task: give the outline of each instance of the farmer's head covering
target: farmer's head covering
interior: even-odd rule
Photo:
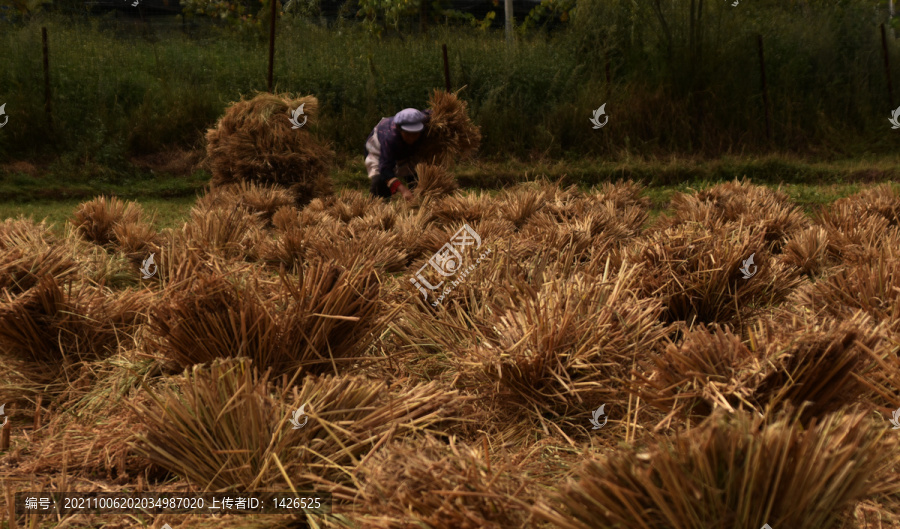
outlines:
[[[402,130],[413,133],[422,131],[424,127],[423,123],[427,116],[422,112],[413,108],[407,108],[397,113],[394,118],[394,123],[398,125]]]

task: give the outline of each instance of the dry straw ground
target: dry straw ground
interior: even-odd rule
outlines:
[[[760,529],[876,529],[900,526],[900,433],[886,420],[900,404],[900,196],[888,186],[874,187],[807,217],[781,192],[738,181],[675,197],[667,215],[648,223],[649,202],[634,182],[611,183],[584,193],[536,181],[492,195],[454,191],[453,175],[431,166],[416,201],[384,203],[354,191],[320,196],[299,207],[289,192],[258,181],[217,188],[199,200],[182,228],[157,231],[136,204],[101,197],[78,207],[63,235],[25,218],[0,223],[0,397],[12,424],[12,445],[0,458],[3,497],[24,490],[166,491],[315,489],[335,494],[334,514],[325,517],[73,516],[51,523],[59,527],[162,527],[171,527],[494,528]],[[460,248],[460,280],[437,274],[427,262],[467,223],[482,243]],[[410,281],[424,264],[424,279],[443,285],[425,298]],[[303,404],[310,417],[304,429],[293,430],[287,419]],[[158,273],[143,280],[138,267],[153,252]],[[759,271],[747,280],[738,270],[752,252]],[[604,403],[608,423],[593,431],[591,413]],[[37,522],[5,513],[3,523],[22,528]],[[431,304],[446,287],[452,288],[440,305]],[[490,257],[472,265],[489,248]]]

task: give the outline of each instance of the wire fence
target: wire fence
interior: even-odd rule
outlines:
[[[340,151],[356,154],[377,120],[407,107],[423,108],[434,88],[466,89],[462,94],[484,135],[484,153],[514,156],[677,152],[711,154],[781,149],[799,152],[890,152],[900,148],[900,134],[892,134],[888,118],[900,99],[894,92],[900,55],[891,29],[873,21],[870,8],[852,12],[811,12],[805,24],[797,24],[790,11],[735,11],[717,5],[708,28],[689,39],[691,25],[670,25],[670,40],[650,23],[628,27],[629,17],[598,11],[596,24],[592,19],[549,38],[537,35],[507,45],[502,32],[433,25],[427,33],[410,32],[374,37],[345,9],[335,21],[284,14],[276,20],[273,91],[315,95],[321,101],[318,131]],[[157,0],[114,0],[113,7],[60,4],[28,21],[1,23],[0,42],[6,64],[0,71],[0,100],[10,121],[0,132],[0,158],[39,156],[51,148],[80,162],[114,166],[130,155],[154,153],[169,146],[197,147],[229,103],[267,89],[269,25],[241,26],[217,19],[154,11]],[[599,131],[591,129],[590,116],[603,106],[610,122]],[[48,65],[45,69],[42,29],[47,27]]]

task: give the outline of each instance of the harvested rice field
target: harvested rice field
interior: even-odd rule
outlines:
[[[1,527],[361,528],[761,529],[873,529],[900,527],[900,422],[900,355],[900,194],[890,185],[864,186],[860,192],[806,214],[785,192],[738,180],[672,196],[668,209],[651,221],[648,189],[626,180],[581,191],[537,180],[490,194],[457,189],[452,175],[438,166],[422,166],[414,200],[385,202],[358,191],[295,192],[264,183],[223,180],[195,202],[181,226],[159,229],[139,203],[101,196],[74,207],[63,230],[23,216],[0,223],[0,405],[9,421],[0,440]],[[78,514],[39,516],[11,508],[21,492],[250,493],[290,490],[331,496],[329,514]]]

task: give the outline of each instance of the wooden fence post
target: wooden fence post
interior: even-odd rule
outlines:
[[[51,135],[55,136],[52,115],[49,62],[48,41],[47,27],[42,27],[43,66],[45,91],[45,109],[47,116],[48,124]]]
[[[758,33],[757,38],[759,59],[760,63],[761,83],[763,95],[763,101],[765,113],[766,133],[767,140],[771,141],[772,135],[768,93],[765,70],[764,53],[762,35]]]
[[[271,18],[270,25],[269,46],[268,69],[267,84],[268,88],[268,92],[273,93],[273,69],[275,45],[275,31],[276,9],[277,0],[270,0],[271,4]]]
[[[512,32],[513,28],[512,23],[514,15],[512,0],[504,0],[505,12],[505,30],[506,38],[508,43],[512,41]]]

